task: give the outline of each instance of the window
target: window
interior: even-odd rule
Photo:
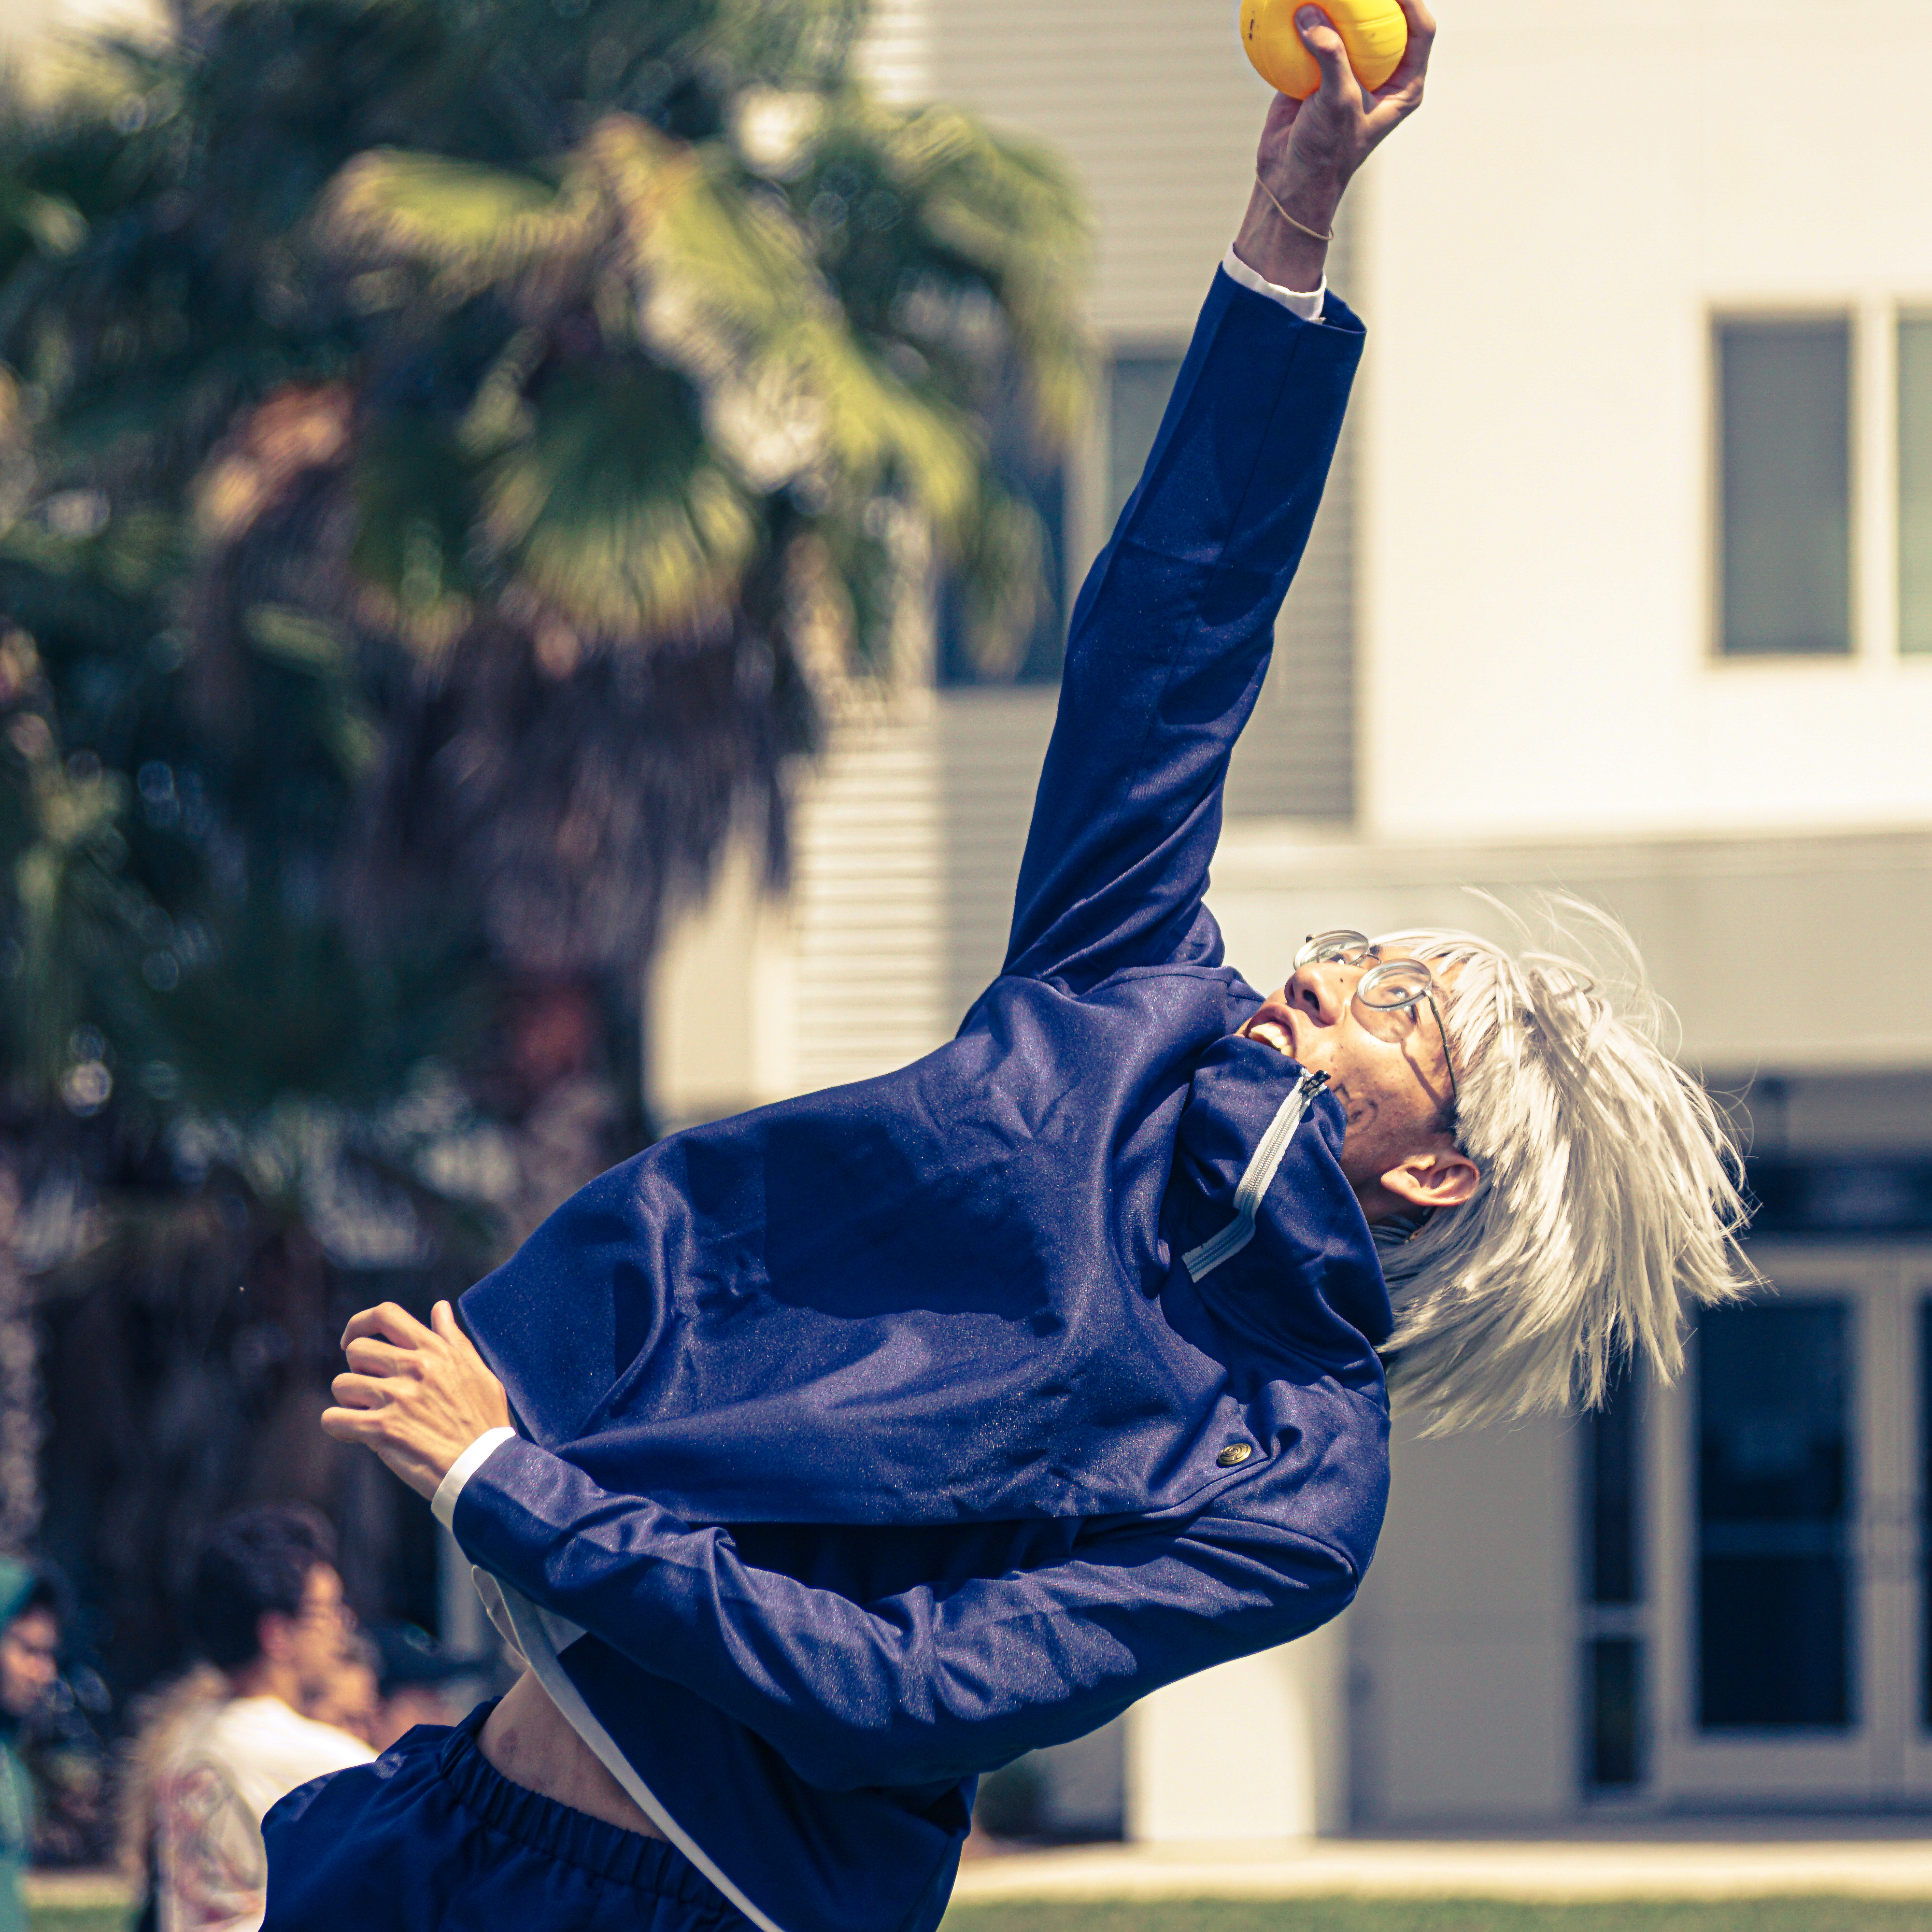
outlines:
[[[1120,354],[1112,359],[1109,380],[1107,431],[1106,529],[1110,533],[1145,465],[1181,363],[1178,355]]]
[[[1932,653],[1932,316],[1903,317],[1899,324],[1898,345],[1899,616],[1899,648],[1906,653]]]
[[[993,475],[1003,488],[1031,508],[1040,523],[1042,594],[1031,636],[1019,640],[1009,663],[990,668],[977,661],[970,636],[963,591],[956,578],[942,585],[938,614],[938,682],[947,686],[1017,683],[1058,685],[1064,663],[1068,620],[1066,470],[1059,457],[1040,454],[1024,396],[1016,384],[1000,400],[992,416],[991,454]]]
[[[1918,1384],[1920,1424],[1920,1523],[1921,1724],[1932,1730],[1932,1298],[1922,1300],[1919,1308]]]
[[[1819,320],[1733,320],[1717,325],[1720,529],[1719,650],[1726,656],[1846,655],[1851,650],[1850,539],[1850,325],[1842,317]]]

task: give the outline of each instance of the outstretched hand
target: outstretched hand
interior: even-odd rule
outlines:
[[[1420,104],[1436,25],[1424,0],[1397,0],[1407,20],[1408,38],[1402,59],[1387,82],[1372,92],[1364,90],[1351,69],[1342,38],[1316,0],[1308,0],[1296,13],[1298,31],[1322,74],[1319,88],[1302,101],[1277,94],[1269,109],[1257,153],[1258,188],[1235,247],[1240,258],[1270,280],[1296,289],[1313,288],[1320,278],[1323,248],[1314,238],[1328,232],[1348,183],[1373,149]],[[1300,228],[1280,219],[1283,209]]]
[[[350,1367],[332,1384],[336,1404],[322,1412],[321,1425],[335,1439],[368,1446],[402,1480],[425,1497],[431,1496],[452,1465],[478,1436],[510,1420],[506,1391],[460,1327],[448,1301],[436,1303],[428,1328],[393,1302],[362,1311],[351,1318],[341,1339]]]

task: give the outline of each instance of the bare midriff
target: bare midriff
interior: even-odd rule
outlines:
[[[526,1672],[491,1712],[478,1742],[484,1759],[508,1781],[605,1822],[648,1838],[662,1839],[666,1835],[632,1799],[544,1690],[535,1674]]]

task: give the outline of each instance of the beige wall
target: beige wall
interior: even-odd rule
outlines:
[[[1577,1772],[1574,1425],[1543,1420],[1518,1427],[1421,1442],[1399,1425],[1393,1449],[1391,1502],[1379,1551],[1350,1618],[1356,1668],[1352,1808],[1358,1820],[1377,1825],[1550,1819],[1574,1810]]]
[[[1900,664],[1892,652],[1888,329],[1892,304],[1932,299],[1932,152],[1917,112],[1889,97],[1879,76],[1913,74],[1932,58],[1932,9],[1915,0],[1826,10],[1790,0],[1636,0],[1612,8],[1550,7],[1542,0],[1460,0],[1444,19],[1426,112],[1375,160],[1363,290],[1372,339],[1363,382],[1366,819],[1375,832],[1400,838],[1877,825],[1932,819],[1932,658]],[[1756,305],[1853,307],[1858,316],[1859,659],[1813,664],[1708,662],[1709,310]]]
[[[1606,908],[1626,921],[1682,1025],[1681,1056],[1694,1067],[1726,1081],[1762,1072],[1841,1072],[1932,1067],[1932,1006],[1915,998],[1876,995],[1863,982],[1824,985],[1808,978],[1808,963],[1840,939],[1873,960],[1897,963],[1910,983],[1932,953],[1932,830],[1770,838],[1610,839],[1446,845],[1310,840],[1294,827],[1250,820],[1232,826],[1217,856],[1210,902],[1222,922],[1230,958],[1257,980],[1278,980],[1306,933],[1340,925],[1377,932],[1419,925],[1470,928],[1507,941],[1508,922],[1465,888],[1475,886],[1527,910],[1540,892],[1562,888]]]

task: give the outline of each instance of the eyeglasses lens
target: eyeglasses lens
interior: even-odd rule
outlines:
[[[1356,998],[1373,1008],[1385,1010],[1412,1006],[1426,996],[1432,986],[1432,976],[1428,968],[1415,960],[1399,960],[1382,963],[1364,975],[1356,989]]]
[[[1310,936],[1295,956],[1294,965],[1297,969],[1311,964],[1355,964],[1372,957],[1373,946],[1366,935],[1350,930],[1335,930]]]
[[[1406,1038],[1414,1026],[1418,1010],[1430,990],[1432,980],[1427,968],[1413,960],[1398,960],[1381,964],[1364,975],[1354,989],[1354,999],[1365,1028],[1376,1036],[1392,1042]]]

